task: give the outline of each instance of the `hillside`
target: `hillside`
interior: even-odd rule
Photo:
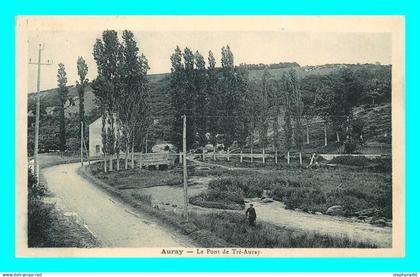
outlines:
[[[170,73],[154,74],[148,76],[150,83],[150,106],[152,114],[155,119],[155,123],[150,140],[168,140],[171,136],[171,118],[173,114],[172,108],[170,102],[170,95],[168,90],[170,81]],[[388,104],[388,108],[372,110],[365,108],[358,109],[359,116],[365,123],[364,129],[366,132],[366,137],[370,139],[375,138],[381,142],[388,142],[390,137],[386,138],[381,137],[377,134],[391,134],[391,109]],[[56,117],[59,104],[58,89],[52,89],[40,92],[41,108],[41,129],[45,129],[44,133],[48,133],[47,138],[48,143],[54,150],[54,143],[57,139],[55,133],[59,131]],[[366,70],[369,72],[381,70],[391,66],[387,66],[368,64],[360,65],[338,64],[331,65],[311,66],[294,66],[293,68],[297,71],[299,78],[303,79],[309,76],[321,76],[331,74],[343,68],[348,68]],[[66,116],[68,120],[69,128],[77,130],[78,100],[78,94],[75,86],[69,86],[69,100],[66,104]],[[312,118],[308,123],[308,127],[310,135],[310,147],[318,147],[324,144],[324,122],[318,118]],[[90,85],[85,92],[85,107],[88,125],[100,116],[100,112]],[[28,93],[28,127],[29,137],[33,136],[33,125],[35,109],[36,93]],[[262,77],[264,69],[252,69],[248,71],[249,73],[249,80],[256,84],[255,89],[258,89],[258,83]],[[284,72],[290,69],[291,68],[272,68],[268,70],[274,80],[279,80]],[[330,127],[328,130],[328,141],[336,141],[336,134]],[[269,130],[269,139],[273,136],[272,131]],[[74,147],[78,147],[77,141],[74,141]],[[70,141],[74,140],[70,134]]]

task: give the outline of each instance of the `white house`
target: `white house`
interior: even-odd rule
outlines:
[[[103,154],[102,149],[102,117],[100,117],[97,119],[89,125],[89,156],[92,157],[98,157],[102,155]]]

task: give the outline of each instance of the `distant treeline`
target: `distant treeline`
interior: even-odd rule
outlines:
[[[254,70],[271,69],[290,68],[296,67],[300,67],[300,65],[298,63],[294,62],[282,62],[278,63],[266,64],[261,63],[257,64],[241,64],[249,70]]]

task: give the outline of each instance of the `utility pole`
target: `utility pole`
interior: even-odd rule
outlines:
[[[186,145],[186,115],[184,115],[183,118],[183,171],[184,191],[184,217],[188,223],[189,219],[188,208],[188,193],[187,174],[187,165],[186,156],[187,152]]]
[[[37,65],[37,83],[36,104],[36,111],[35,132],[34,153],[34,174],[37,178],[37,183],[39,183],[39,161],[38,157],[39,145],[39,128],[40,106],[40,89],[41,69],[41,65],[52,65],[49,60],[45,63],[41,63],[41,54],[43,49],[44,49],[43,45],[39,44],[38,57],[38,61],[36,62],[32,62],[30,58],[29,60],[29,64]]]
[[[81,121],[81,129],[80,146],[80,158],[82,168],[83,166],[83,150],[84,142],[83,144],[84,140],[84,130],[83,121]]]

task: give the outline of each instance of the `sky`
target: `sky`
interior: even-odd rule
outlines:
[[[141,51],[147,57],[150,68],[149,74],[170,72],[170,57],[177,45],[183,48],[188,47],[195,52],[197,50],[207,59],[209,49],[214,53],[218,66],[220,66],[220,54],[222,46],[229,45],[234,55],[235,64],[245,63],[249,64],[258,63],[298,62],[301,66],[308,65],[318,65],[330,63],[376,63],[387,64],[391,63],[392,42],[390,33],[354,32],[290,32],[268,31],[138,31],[133,33]],[[89,69],[88,78],[92,81],[96,75],[96,66],[92,53],[94,44],[97,38],[101,38],[101,31],[31,31],[28,35],[28,56],[33,61],[37,61],[38,49],[38,44],[43,42],[42,62],[49,60],[54,63],[49,66],[42,66],[41,73],[41,90],[57,87],[57,71],[59,62],[66,66],[68,85],[74,85],[77,79],[77,69],[76,64],[78,56],[82,56],[86,61]],[[36,91],[37,65],[28,65],[28,92]]]

